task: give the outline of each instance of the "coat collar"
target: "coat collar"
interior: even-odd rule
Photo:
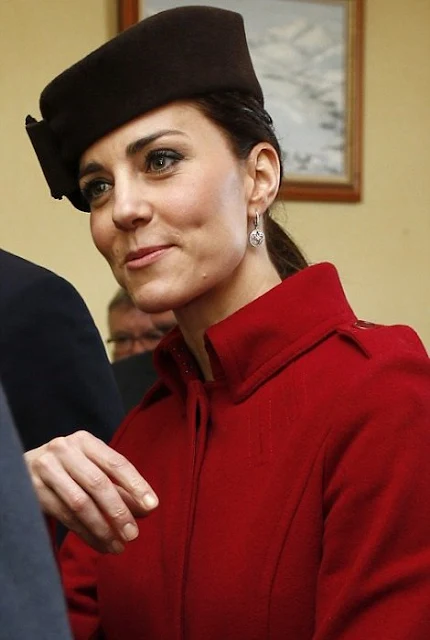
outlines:
[[[335,267],[327,262],[311,266],[291,277],[219,323],[209,328],[205,335],[206,346],[211,362],[215,381],[224,380],[234,401],[239,403],[280,369],[336,330],[340,324],[357,320],[347,301]],[[184,341],[180,330],[176,329],[164,339],[155,352],[154,362],[162,381],[147,397],[146,405],[161,391],[163,384],[173,393],[179,393],[184,399],[187,383],[199,377],[198,366]]]

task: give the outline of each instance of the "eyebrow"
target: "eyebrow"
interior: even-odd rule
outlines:
[[[126,150],[126,156],[129,158],[135,155],[147,146],[162,137],[175,134],[185,136],[186,134],[179,130],[171,129],[167,129],[158,131],[152,134],[138,139],[127,145]],[[78,176],[78,180],[79,180],[86,176],[103,170],[104,168],[102,164],[92,161],[83,166],[79,171]]]

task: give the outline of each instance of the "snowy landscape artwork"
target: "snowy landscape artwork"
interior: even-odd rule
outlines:
[[[273,118],[278,136],[284,153],[287,178],[293,179],[341,181],[348,176],[348,33],[349,29],[348,2],[337,0],[328,1],[292,0],[221,0],[210,2],[199,0],[141,0],[141,17],[148,16],[159,11],[184,4],[191,5],[205,4],[237,11],[244,16],[246,31],[255,68],[266,98],[266,108]]]

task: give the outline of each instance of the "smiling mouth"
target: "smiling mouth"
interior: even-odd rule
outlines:
[[[125,259],[124,263],[127,268],[132,270],[134,269],[138,269],[153,263],[166,254],[174,245],[162,245],[160,246],[147,247],[137,251],[128,253]]]

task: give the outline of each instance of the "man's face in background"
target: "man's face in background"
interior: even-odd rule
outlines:
[[[129,305],[121,304],[110,310],[108,318],[110,336],[107,342],[113,346],[111,354],[113,362],[136,354],[154,350],[164,335],[177,323],[172,310],[156,314],[149,314]]]

